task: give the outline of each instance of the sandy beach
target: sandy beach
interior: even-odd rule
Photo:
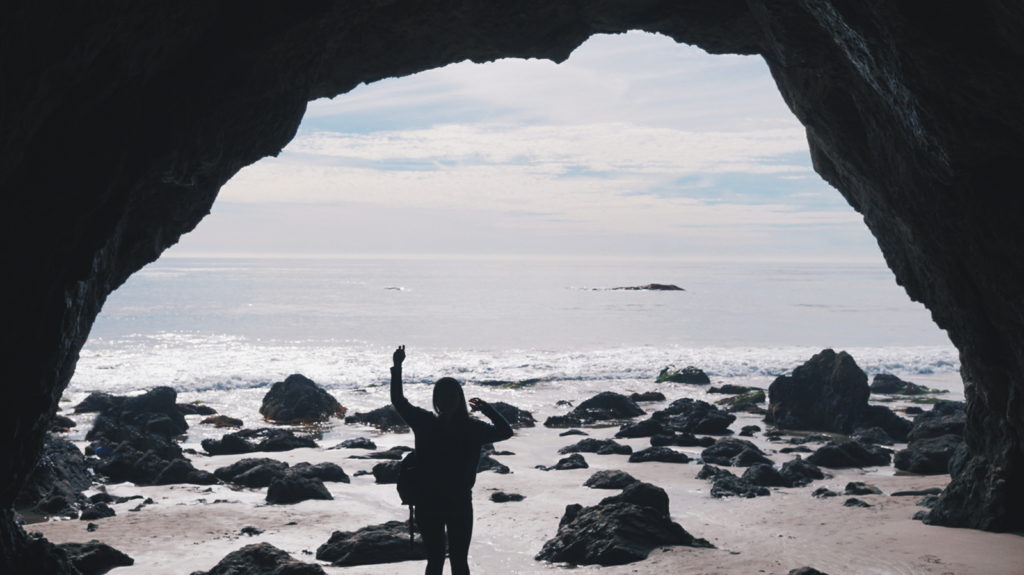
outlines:
[[[830,574],[960,574],[1018,575],[1024,562],[1024,536],[928,526],[912,519],[919,496],[891,497],[888,493],[945,486],[949,476],[894,475],[893,467],[830,471],[834,476],[802,488],[773,488],[770,497],[712,499],[709,482],[696,478],[700,448],[677,448],[696,460],[688,464],[628,463],[628,456],[584,454],[590,469],[540,471],[534,466],[554,464],[561,456],[556,451],[580,438],[558,436],[564,430],[540,426],[522,429],[498,447],[516,454],[496,457],[511,468],[512,474],[480,473],[475,491],[476,525],[469,561],[477,573],[544,573],[567,568],[532,558],[555,532],[566,504],[591,505],[616,491],[590,489],[582,485],[597,470],[620,469],[668,491],[673,519],[692,534],[710,540],[717,549],[674,547],[653,550],[647,560],[617,567],[578,567],[577,572],[627,573],[782,574],[809,565]],[[324,448],[334,444],[322,441],[321,448],[259,454],[291,463],[333,461],[353,477],[351,484],[326,483],[334,501],[306,501],[293,505],[266,505],[264,489],[239,489],[226,485],[183,485],[140,487],[127,483],[107,485],[108,493],[120,496],[142,495],[155,501],[132,513],[139,500],[114,505],[117,516],[95,521],[99,528],[87,533],[85,520],[62,520],[25,526],[58,543],[99,539],[133,556],[135,565],[115,570],[119,575],[169,575],[209,569],[228,553],[250,543],[269,542],[301,560],[313,562],[316,549],[336,530],[354,530],[367,525],[407,519],[407,508],[401,506],[393,485],[376,485],[372,475],[352,476],[373,466],[377,460],[349,459],[361,450]],[[823,486],[841,493],[849,481],[863,481],[879,487],[884,495],[858,496],[872,507],[843,507],[844,495],[818,500],[810,492]],[[341,568],[322,564],[329,573],[421,574],[423,562],[399,563]],[[339,424],[347,434],[371,436],[380,449],[413,443],[411,434],[382,434],[372,429]],[[776,452],[787,443],[769,441],[760,433],[751,439],[779,465],[795,456]],[[197,468],[211,471],[247,456],[192,456]],[[495,503],[488,498],[493,489],[525,495],[523,502]],[[764,424],[757,415],[740,414],[732,428]],[[587,428],[591,438],[612,438],[618,427]],[[618,440],[637,450],[649,446],[649,438]],[[263,532],[255,536],[242,535],[239,530],[250,525]],[[549,413],[535,414],[539,421],[562,410],[552,407]],[[649,411],[664,406],[661,402],[643,405]],[[189,416],[189,424],[198,425],[198,417]]]

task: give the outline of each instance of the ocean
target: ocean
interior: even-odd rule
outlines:
[[[386,258],[352,257],[315,259],[164,258],[139,271],[111,295],[94,326],[65,397],[75,403],[93,390],[128,395],[162,384],[175,388],[183,401],[200,401],[259,425],[258,404],[271,383],[300,372],[333,392],[352,410],[365,410],[387,403],[386,387],[391,350],[400,343],[407,346],[406,378],[411,383],[429,383],[447,374],[469,384],[471,393],[543,411],[560,398],[574,399],[606,389],[646,391],[664,365],[698,365],[715,380],[766,386],[825,347],[848,351],[868,374],[887,372],[951,391],[950,398],[961,397],[958,354],[921,304],[911,302],[882,263],[699,263],[675,261],[580,258]],[[540,380],[522,390],[475,386],[481,380],[523,381]],[[639,291],[611,289],[654,283],[675,284],[686,291]],[[410,396],[426,401],[427,386],[411,386]]]

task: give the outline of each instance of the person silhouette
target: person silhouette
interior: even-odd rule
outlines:
[[[402,366],[406,356],[404,344],[394,351],[390,392],[392,404],[414,432],[420,495],[416,510],[416,520],[427,554],[426,575],[440,575],[443,571],[446,542],[452,575],[469,575],[468,555],[473,526],[472,492],[483,445],[510,438],[513,433],[511,426],[493,406],[478,398],[469,399],[469,406],[489,418],[490,424],[470,416],[461,383],[450,377],[441,378],[433,385],[433,413],[412,405],[403,394]]]

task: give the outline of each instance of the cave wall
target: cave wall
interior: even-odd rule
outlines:
[[[467,59],[480,62],[503,57],[538,57],[561,61],[591,34],[635,29],[659,32],[714,53],[762,54],[787,103],[806,128],[815,167],[863,215],[896,277],[913,299],[924,302],[961,352],[969,405],[968,447],[932,520],[938,523],[993,529],[1024,529],[1024,502],[1007,487],[1024,484],[1024,346],[1024,229],[1015,221],[1024,204],[1012,178],[1024,151],[1024,33],[1024,7],[1011,1],[945,2],[710,0],[525,0],[512,3],[483,0],[242,1],[69,3],[60,6],[21,0],[0,8],[0,177],[8,219],[4,255],[10,275],[3,346],[7,354],[9,400],[0,404],[0,509],[6,509],[34,465],[47,422],[72,374],[80,350],[107,295],[206,216],[219,188],[242,167],[279,151],[293,137],[309,100],[341,94],[364,82],[408,74]],[[18,564],[30,542],[0,513],[0,567]]]

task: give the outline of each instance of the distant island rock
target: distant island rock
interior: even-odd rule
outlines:
[[[605,291],[682,291],[686,291],[685,289],[673,284],[663,284],[654,283],[640,286],[628,286],[609,288],[604,288]],[[595,288],[595,291],[600,289],[602,288]]]

